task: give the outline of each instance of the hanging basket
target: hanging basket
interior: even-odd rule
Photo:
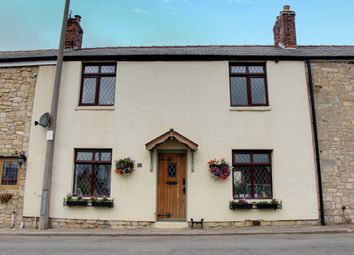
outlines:
[[[212,178],[217,179],[225,179],[229,176],[231,172],[230,169],[230,165],[224,158],[218,160],[216,159],[210,160],[208,163],[209,167],[209,171],[210,173]]]
[[[6,203],[11,199],[13,195],[10,193],[1,193],[0,195],[0,199],[1,203]]]
[[[114,170],[116,174],[122,175],[126,176],[132,174],[132,173],[134,170],[134,160],[133,160],[129,157],[121,159],[115,161],[115,167],[116,169]]]

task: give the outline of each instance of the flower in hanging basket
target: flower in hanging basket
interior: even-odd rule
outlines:
[[[230,174],[230,165],[224,158],[218,160],[216,159],[210,160],[208,163],[210,172],[212,177],[216,179],[219,178],[226,179]]]
[[[134,170],[134,160],[133,160],[129,157],[121,159],[115,161],[115,173],[122,175],[130,175]]]

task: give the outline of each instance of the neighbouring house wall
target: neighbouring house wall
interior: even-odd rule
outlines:
[[[333,223],[354,222],[354,62],[332,61],[313,61],[311,64],[315,89],[315,100],[319,133],[319,142],[322,170],[323,188],[325,216],[328,223]],[[343,215],[342,207],[346,208]]]
[[[47,129],[40,126],[31,128],[30,133],[29,148],[29,156],[27,160],[27,165],[28,169],[26,179],[26,185],[24,197],[24,216],[29,207],[33,208],[30,215],[38,218],[40,214],[40,200],[42,192],[43,177],[46,147],[46,133]],[[55,71],[55,66],[40,66],[38,69],[38,75],[36,85],[33,108],[32,119],[31,123],[39,119],[43,113],[50,112],[51,104],[50,100],[51,100],[53,90]]]
[[[0,70],[0,157],[17,157],[21,151],[28,155],[28,147],[31,122],[33,100],[35,89],[37,71],[37,67],[2,67]],[[0,204],[0,228],[7,228],[11,226],[12,217],[12,213],[15,212],[15,226],[18,228],[22,218],[24,189],[26,172],[26,164],[19,169],[18,188],[11,190],[0,190],[0,193],[10,193],[13,195],[10,201],[6,203]]]
[[[266,111],[235,111],[230,105],[228,61],[203,61],[157,62],[118,62],[115,102],[115,107],[78,107],[81,81],[81,62],[65,62],[60,95],[56,138],[55,145],[50,217],[58,219],[74,219],[154,222],[156,218],[156,180],[157,170],[156,161],[157,155],[155,150],[153,171],[150,171],[150,154],[145,148],[146,143],[172,128],[198,144],[200,148],[195,152],[194,173],[191,169],[191,153],[188,151],[187,182],[187,219],[201,217],[210,222],[254,220],[272,221],[277,220],[318,220],[318,207],[309,104],[304,63],[300,61],[267,61],[267,76],[270,107],[265,107]],[[229,202],[232,198],[232,176],[223,181],[212,179],[209,174],[207,163],[210,159],[224,157],[231,163],[232,149],[273,149],[272,159],[273,197],[283,201],[283,209],[275,211],[248,210],[244,211],[230,211]],[[111,185],[111,195],[116,203],[113,209],[91,208],[71,208],[63,206],[63,198],[72,191],[74,174],[74,148],[112,148],[113,160],[129,156],[142,164],[142,168],[137,168],[133,175],[126,177],[116,175],[112,168]],[[45,145],[45,131],[38,129],[31,129],[30,153],[36,155],[28,161],[29,173],[26,182],[26,191],[24,215],[28,217],[38,216],[43,172]],[[34,119],[50,107],[50,100],[48,96],[37,97],[37,95],[50,95],[52,81],[54,76],[52,67],[40,67],[34,109]],[[162,145],[157,149],[186,149],[183,145],[170,142]]]

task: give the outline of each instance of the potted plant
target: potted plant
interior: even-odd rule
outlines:
[[[116,171],[114,172],[120,175],[124,175],[126,176],[131,174],[134,170],[134,160],[133,160],[129,157],[121,159],[115,161],[115,168],[117,168],[113,171]]]
[[[72,194],[68,194],[66,198],[64,198],[64,206],[70,206],[68,207],[75,206],[86,206],[88,205],[88,201],[87,199],[83,199],[82,196],[73,196]]]
[[[280,205],[280,202],[278,200],[274,199],[270,200],[272,201],[263,201],[256,203],[256,208],[259,209],[275,209],[273,210],[279,209]]]
[[[108,198],[105,196],[101,197],[103,198],[96,198],[96,196],[93,200],[92,198],[92,206],[97,207],[105,207],[112,208],[114,205],[113,199],[109,198]]]
[[[216,179],[220,178],[222,179],[226,179],[230,174],[230,164],[223,158],[218,160],[216,159],[210,160],[208,163],[209,167],[209,171],[211,174],[212,178]]]
[[[229,206],[231,210],[242,209],[251,209],[253,208],[253,204],[252,203],[248,203],[246,199],[242,198],[237,201],[230,201],[230,206]]]

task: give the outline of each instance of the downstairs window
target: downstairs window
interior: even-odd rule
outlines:
[[[249,150],[247,151],[233,150],[233,156],[232,154],[233,164],[233,197],[236,199],[242,198],[251,199],[257,199],[272,198],[272,176],[271,155],[271,151],[253,151]]]
[[[111,174],[111,158],[112,150],[91,150],[77,149],[75,153],[74,186],[73,191],[74,195],[79,196],[110,196]]]

